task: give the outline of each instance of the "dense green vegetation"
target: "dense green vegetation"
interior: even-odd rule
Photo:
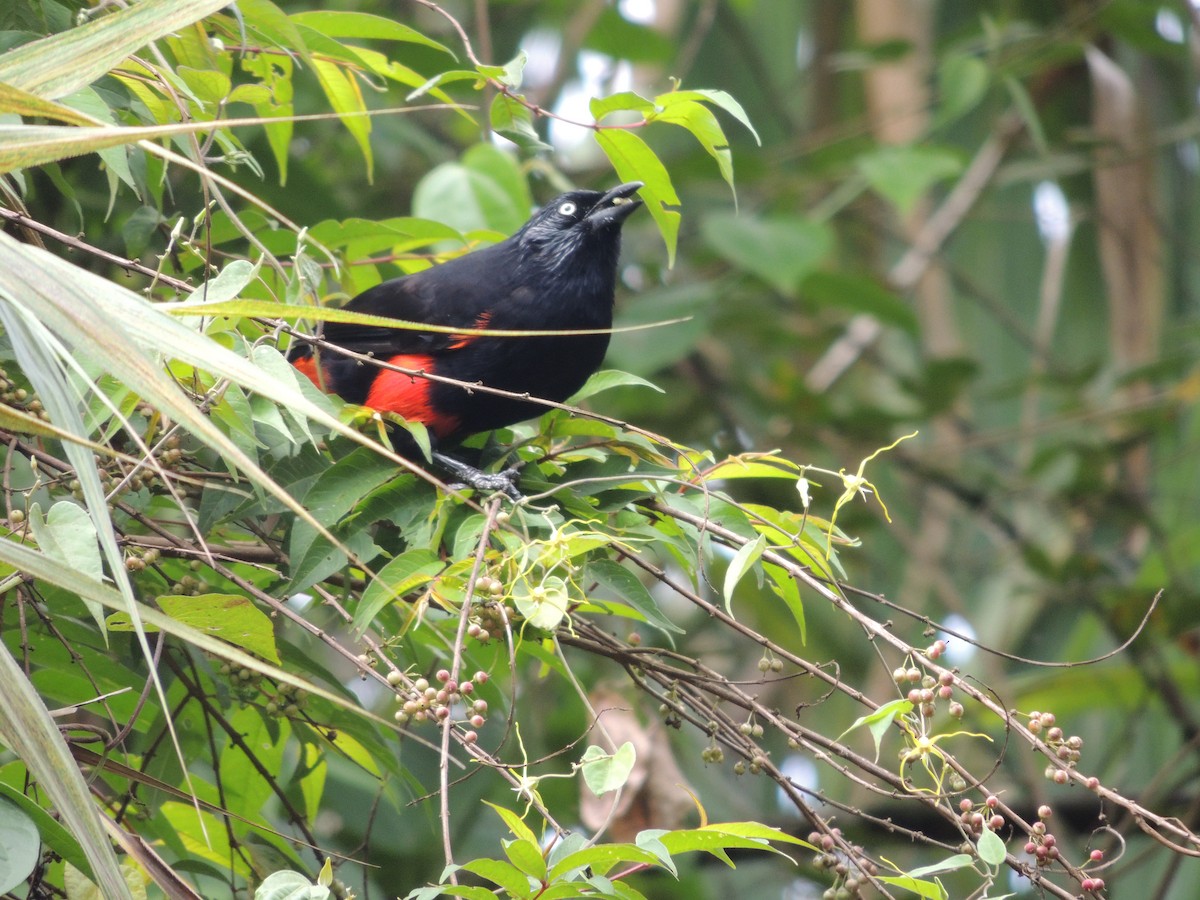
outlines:
[[[0,896],[719,897],[1191,897],[1200,874],[1197,475],[1197,11],[1188,3],[682,0],[308,1],[298,0],[6,0],[0,25]],[[363,289],[504,238],[560,190],[643,180],[646,208],[625,225],[617,324],[606,366],[571,403],[469,445],[491,469],[520,464],[523,501],[459,490],[392,451],[385,422],[319,392],[285,362],[287,346]]]

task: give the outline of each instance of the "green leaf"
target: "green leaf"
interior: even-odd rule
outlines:
[[[882,882],[906,889],[927,900],[949,900],[949,896],[943,887],[937,883],[915,878],[909,875],[893,876],[878,875],[877,878]]]
[[[614,369],[599,371],[592,375],[582,388],[567,401],[571,404],[577,404],[582,401],[603,392],[619,387],[629,386],[646,387],[660,393],[665,393],[662,388],[647,380],[635,375]]]
[[[412,102],[427,93],[444,85],[465,80],[480,81],[480,72],[472,70],[451,70],[432,77],[412,91],[405,98],[407,102]]]
[[[547,867],[538,844],[526,840],[518,839],[504,842],[504,851],[513,865],[533,879],[540,882],[546,875]]]
[[[594,119],[599,122],[608,115],[617,111],[633,111],[644,117],[654,112],[655,108],[654,102],[633,92],[621,92],[602,98],[591,98],[589,105],[590,112]]]
[[[365,161],[368,182],[373,180],[373,153],[370,142],[370,135],[372,128],[370,117],[362,115],[347,115],[351,113],[362,113],[367,109],[358,81],[346,74],[338,64],[317,57],[312,60],[313,70],[332,109],[339,114],[341,121],[357,143]]]
[[[661,837],[669,832],[663,829],[647,829],[638,833],[635,839],[638,847],[647,851],[653,855],[660,865],[669,871],[678,878],[678,871],[670,852],[662,842]]]
[[[463,233],[487,227],[503,234],[513,234],[528,220],[532,202],[526,182],[517,162],[500,148],[489,145],[477,145],[467,151],[460,162],[445,163],[434,168],[419,181],[413,194],[413,213],[417,216],[441,221]]]
[[[987,90],[990,78],[987,64],[974,56],[963,53],[951,53],[943,58],[938,67],[938,82],[940,101],[937,117],[939,125],[953,121],[976,107],[983,98]]]
[[[994,831],[984,829],[977,840],[977,849],[981,860],[991,866],[1001,866],[1006,860],[1006,850],[1004,842]]]
[[[91,518],[83,508],[71,501],[58,501],[49,510],[43,523],[36,504],[31,508],[29,520],[35,539],[43,552],[63,565],[74,569],[95,580],[104,580],[101,554],[97,542],[97,532]]]
[[[610,753],[603,748],[596,745],[589,746],[582,757],[580,764],[584,780],[592,793],[599,797],[606,793],[620,789],[625,785],[636,761],[636,751],[632,742],[626,741],[614,753]]]
[[[942,148],[926,146],[884,146],[858,158],[857,167],[873,189],[891,203],[902,216],[910,213],[933,185],[958,175],[962,170],[962,160],[956,152]]]
[[[0,680],[6,687],[0,694],[0,730],[6,744],[25,764],[44,790],[71,833],[78,839],[96,875],[96,882],[107,896],[119,900],[131,900],[131,895],[120,873],[109,837],[100,824],[100,817],[78,766],[74,761],[55,723],[27,677],[5,646],[0,645]],[[115,604],[124,605],[119,593],[52,561],[47,557],[8,539],[0,539],[0,558],[19,569],[34,575],[50,575],[54,580],[87,582],[106,592]]]
[[[626,863],[636,863],[654,865],[661,865],[663,861],[652,852],[639,846],[626,843],[615,843],[592,846],[569,853],[555,860],[548,874],[549,880],[553,882],[585,868],[591,868],[596,871],[607,872],[617,864]]]
[[[25,810],[0,795],[0,894],[6,894],[14,890],[25,881],[38,862],[41,841],[37,827]]]
[[[35,503],[29,510],[28,521],[35,539],[42,552],[65,567],[73,569],[99,582],[104,578],[102,556],[98,541],[98,534],[93,519],[81,506],[69,501],[59,501],[52,506],[43,522],[39,506]],[[103,610],[97,605],[85,600],[86,605],[99,626],[103,629],[104,621]]]
[[[528,54],[523,50],[519,50],[516,56],[503,66],[502,73],[498,77],[500,83],[513,90],[519,89],[523,80],[523,73],[528,60]]]
[[[937,874],[957,870],[971,866],[973,862],[972,857],[968,854],[957,854],[940,862],[913,869],[904,874],[915,877],[922,878],[928,875]]]
[[[413,28],[386,17],[361,12],[326,10],[293,13],[290,17],[296,24],[306,26],[331,38],[360,38],[398,41],[420,44],[454,56],[449,48]]]
[[[505,824],[518,840],[538,846],[539,844],[536,836],[515,812],[485,800],[485,805],[489,806],[501,817]]]
[[[272,620],[243,595],[211,593],[192,596],[166,595],[158,597],[156,601],[165,614],[177,621],[246,650],[279,665]],[[110,631],[126,632],[135,630],[127,613],[120,612],[109,615],[106,625]]]
[[[912,702],[906,699],[896,699],[881,706],[870,714],[859,718],[839,736],[839,740],[850,732],[863,725],[867,725],[874,739],[876,752],[875,760],[878,761],[882,738],[888,731],[896,719],[912,713],[913,707]]]
[[[119,125],[109,107],[97,92],[90,88],[86,88],[63,99],[62,104],[76,109],[82,113],[108,125]],[[97,151],[108,172],[117,175],[119,179],[137,194],[138,188],[131,171],[127,147],[116,146]],[[110,212],[114,197],[110,195]]]
[[[793,616],[798,627],[801,644],[806,644],[806,618],[797,580],[783,567],[774,564],[763,562],[763,569],[768,578],[771,589],[784,603]]]
[[[673,855],[685,852],[707,852],[724,861],[731,868],[735,867],[725,852],[730,849],[754,849],[787,856],[772,846],[767,841],[781,841],[815,849],[806,841],[765,825],[742,822],[705,825],[696,829],[671,831],[662,834],[659,839],[664,847]]]
[[[464,863],[460,868],[490,881],[502,888],[510,895],[514,897],[523,897],[529,892],[531,886],[529,877],[521,870],[510,863],[501,860],[481,858]]]
[[[435,552],[426,548],[415,548],[406,551],[393,559],[378,572],[363,593],[354,614],[353,625],[356,633],[362,634],[385,607],[409,592],[430,582],[445,567]]]
[[[657,225],[667,247],[669,267],[673,267],[681,215],[676,209],[680,201],[671,182],[669,172],[645,141],[632,131],[618,128],[605,128],[595,132],[596,139],[623,182],[642,180],[644,185],[639,194]]]
[[[490,108],[490,121],[492,129],[498,134],[510,140],[522,148],[529,151],[553,150],[550,145],[541,140],[533,124],[533,116],[530,110],[516,98],[507,94],[496,94]]]
[[[745,575],[760,559],[767,546],[765,537],[760,534],[757,538],[741,546],[735,554],[726,571],[723,586],[723,593],[726,609],[732,617],[732,599],[735,588]]]
[[[728,93],[722,90],[704,89],[682,90],[660,95],[655,98],[655,103],[664,108],[674,103],[685,102],[697,100],[713,104],[731,115],[741,123],[753,136],[757,144],[761,147],[761,141],[742,105]]]
[[[234,260],[227,264],[216,277],[206,282],[197,289],[194,296],[196,300],[206,303],[217,303],[232,300],[237,297],[256,274],[258,267],[246,260]]]
[[[732,158],[727,139],[719,122],[714,114],[700,103],[693,101],[686,101],[672,104],[653,116],[651,120],[679,125],[690,132],[716,162],[721,176],[734,192],[734,182]]]
[[[0,82],[51,100],[71,94],[99,79],[119,63],[152,41],[193,24],[228,5],[227,0],[143,0],[73,28],[23,45],[0,55]]]
[[[78,842],[74,837],[57,819],[15,788],[0,781],[0,795],[21,810],[35,825],[41,840],[47,847],[94,881],[91,874],[91,867]]]
[[[797,296],[800,284],[832,253],[834,245],[833,235],[828,225],[797,216],[743,217],[728,213],[717,213],[706,216],[700,228],[708,244],[714,251],[734,265],[761,278],[787,297]]]
[[[659,610],[658,606],[646,587],[634,573],[614,560],[608,559],[597,559],[589,562],[587,566],[588,577],[612,591],[624,602],[644,616],[647,622],[668,634],[675,633],[684,633],[684,629],[677,626]]]

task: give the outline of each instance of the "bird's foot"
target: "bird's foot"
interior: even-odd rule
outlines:
[[[435,451],[432,458],[438,465],[470,487],[480,491],[502,491],[515,502],[519,502],[524,498],[517,487],[519,476],[519,468],[511,467],[498,473],[487,473],[457,459]]]

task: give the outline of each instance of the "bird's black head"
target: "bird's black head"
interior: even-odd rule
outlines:
[[[620,229],[626,218],[643,203],[632,196],[643,186],[643,182],[631,182],[620,185],[605,193],[593,191],[576,191],[563,194],[535,213],[514,238],[523,252],[524,262],[547,267],[550,271],[578,267],[614,271],[620,244]]]

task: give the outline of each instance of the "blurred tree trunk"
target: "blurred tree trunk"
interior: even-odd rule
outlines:
[[[933,4],[928,0],[858,0],[856,11],[859,40],[868,47],[896,41],[910,44],[911,50],[892,63],[873,66],[863,75],[870,131],[881,144],[910,144],[923,138],[929,125],[931,100],[929,74],[932,69]],[[953,497],[934,487],[926,487],[922,519],[909,547],[909,560],[899,599],[908,608],[924,609],[927,593],[938,589],[943,605],[960,610],[962,605],[949,588],[949,579],[935,580],[950,535],[954,508]],[[955,321],[948,280],[942,267],[932,262],[918,282],[913,294],[925,356],[933,359],[961,355],[962,344]],[[939,447],[939,465],[951,469],[959,452],[958,432],[945,416],[933,422],[931,438]],[[903,240],[910,246],[928,219],[932,204],[925,198],[898,225]]]

